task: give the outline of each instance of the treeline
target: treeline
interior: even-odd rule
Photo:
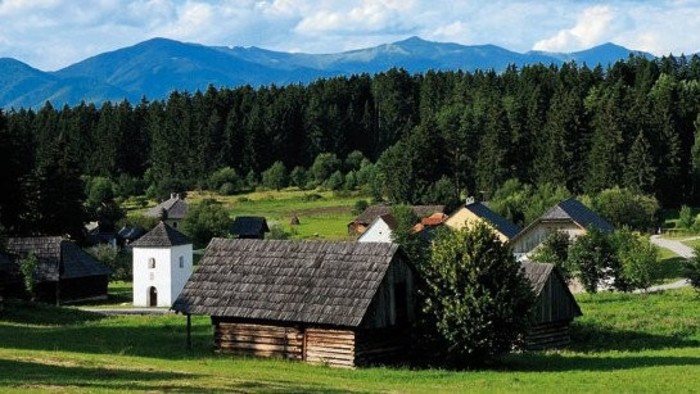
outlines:
[[[700,144],[697,129],[700,124],[700,58],[692,59],[668,57],[657,60],[633,58],[604,69],[576,65],[512,67],[502,73],[447,71],[413,75],[394,69],[374,76],[364,75],[324,79],[305,86],[216,89],[193,93],[175,92],[165,101],[107,103],[98,108],[90,103],[58,109],[47,103],[41,110],[13,109],[0,115],[0,152],[3,192],[0,201],[0,220],[5,228],[16,228],[29,219],[51,221],[49,212],[63,209],[57,200],[79,198],[82,191],[72,191],[75,176],[109,178],[117,184],[123,194],[138,194],[150,189],[160,195],[177,189],[208,188],[213,174],[230,167],[241,179],[260,182],[264,171],[276,166],[269,179],[283,167],[285,176],[277,185],[302,182],[321,154],[333,154],[341,164],[358,153],[376,168],[373,184],[382,186],[381,194],[396,202],[417,203],[466,194],[487,198],[508,179],[514,178],[525,184],[562,186],[574,194],[593,194],[616,185],[656,196],[664,207],[700,201]],[[359,167],[337,166],[334,183]]]

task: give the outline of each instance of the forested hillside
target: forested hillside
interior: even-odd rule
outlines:
[[[214,89],[193,93],[173,93],[166,101],[107,103],[98,108],[87,103],[75,107],[53,108],[49,103],[39,110],[13,110],[0,115],[0,162],[3,192],[0,197],[0,220],[5,229],[17,229],[55,212],[68,210],[71,200],[85,198],[79,177],[110,177],[125,193],[206,187],[213,173],[228,166],[252,182],[275,164],[285,175],[295,168],[297,177],[307,171],[322,153],[333,153],[340,162],[356,150],[374,164],[372,176],[380,180],[381,194],[397,202],[426,203],[443,196],[437,189],[487,197],[508,179],[516,178],[524,183],[562,185],[573,193],[593,193],[616,185],[655,195],[664,207],[697,202],[700,197],[700,138],[696,143],[700,104],[700,58],[670,58],[655,60],[632,58],[606,69],[581,67],[576,65],[511,67],[504,72],[431,72],[415,75],[395,69],[374,76],[364,75],[326,79],[306,85],[272,86],[260,88]],[[360,170],[360,164],[329,166],[343,175]],[[313,172],[317,182],[331,173]],[[289,184],[289,177],[275,185]],[[350,158],[363,159],[356,152]]]

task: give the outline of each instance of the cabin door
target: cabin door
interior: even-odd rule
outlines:
[[[150,287],[149,290],[149,301],[148,305],[151,307],[156,307],[157,305],[157,291],[155,287]]]

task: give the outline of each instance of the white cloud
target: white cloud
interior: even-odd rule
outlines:
[[[650,1],[616,0],[609,2],[594,0],[493,0],[489,1],[409,0],[93,0],[89,3],[65,0],[0,0],[0,56],[14,57],[42,69],[56,69],[95,54],[133,44],[157,36],[212,45],[252,45],[278,50],[293,50],[318,53],[354,49],[400,40],[415,35],[428,39],[466,44],[496,44],[519,52],[535,49],[573,51],[608,41],[657,54],[674,53],[693,53],[700,50],[700,35],[694,33],[700,25],[700,0],[670,0]]]
[[[555,52],[567,51],[583,49],[600,43],[608,37],[613,29],[612,24],[615,18],[615,12],[611,6],[596,6],[585,9],[577,19],[575,26],[569,29],[560,30],[557,34],[552,37],[539,41],[532,47],[536,50]]]

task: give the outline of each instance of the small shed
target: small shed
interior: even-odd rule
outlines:
[[[234,238],[247,239],[264,239],[265,233],[270,232],[266,219],[263,217],[239,216],[235,218],[231,228],[231,233]]]
[[[582,316],[582,312],[573,295],[570,291],[564,278],[552,264],[526,262],[521,264],[525,275],[530,282],[536,298],[535,305],[532,312],[532,325],[525,338],[525,348],[529,350],[540,350],[559,347],[569,344],[571,340],[569,330],[570,325],[576,317]]]
[[[371,223],[377,218],[391,213],[392,206],[385,204],[376,204],[367,208],[358,216],[354,220],[348,224],[348,234],[355,236],[359,235],[365,232]],[[428,217],[436,213],[444,213],[445,209],[445,205],[416,205],[411,207],[413,211],[418,218],[423,218]]]
[[[178,228],[181,222],[187,214],[189,206],[180,195],[179,193],[172,193],[169,199],[148,210],[143,214],[147,217],[156,218],[160,219],[173,228]]]
[[[408,329],[415,316],[414,273],[397,244],[314,241],[248,240],[215,238],[210,243],[203,258],[172,308],[184,314],[210,314],[214,330],[214,343],[218,351],[238,354],[292,359],[341,367],[350,367],[403,359],[410,344]]]
[[[19,260],[32,253],[38,258],[38,264],[36,268],[36,289],[37,299],[59,303],[70,300],[103,299],[107,297],[107,290],[108,280],[111,270],[102,263],[86,252],[73,242],[61,237],[26,237],[24,238],[9,238],[7,242],[7,252],[11,257],[13,264],[17,265]],[[13,285],[8,286],[17,291],[22,289],[22,278],[14,274]]]

